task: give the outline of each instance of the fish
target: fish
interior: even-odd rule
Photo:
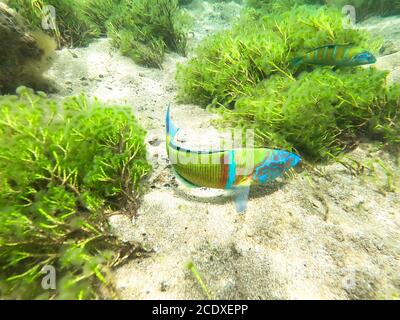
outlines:
[[[234,200],[237,212],[242,213],[246,212],[250,189],[251,185],[265,185],[282,175],[287,171],[297,166],[301,161],[301,156],[287,151],[267,148],[236,148],[223,150],[209,151],[199,151],[183,148],[174,143],[174,139],[179,129],[173,123],[170,116],[170,106],[168,106],[166,113],[166,148],[168,157],[172,167],[172,171],[176,178],[186,186],[194,188],[202,187],[229,190],[233,191]]]
[[[303,56],[295,58],[291,63],[291,66],[296,67],[306,64],[322,65],[327,66],[347,67],[351,67],[372,64],[376,63],[377,60],[373,54],[363,48],[345,45],[327,45],[312,50],[308,52]]]

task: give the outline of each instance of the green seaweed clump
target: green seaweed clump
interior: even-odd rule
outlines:
[[[289,10],[295,6],[306,5],[321,5],[327,2],[324,0],[245,0],[245,4],[249,7],[257,9],[260,13],[283,12]]]
[[[178,0],[178,4],[181,6],[187,5],[191,3],[193,0]]]
[[[279,74],[288,78],[292,77],[289,68],[292,60],[310,50],[328,44],[336,43],[345,44],[356,44],[368,48],[372,45],[376,50],[379,46],[378,42],[375,46],[369,36],[365,33],[352,29],[348,30],[343,28],[341,12],[324,7],[300,6],[290,11],[259,17],[257,12],[251,10],[247,12],[239,23],[230,30],[222,32],[205,40],[197,49],[197,56],[178,69],[177,80],[180,87],[180,97],[186,100],[204,105],[211,104],[216,105],[232,106],[240,95],[244,94],[260,82],[274,74]]]
[[[380,45],[380,40],[373,41],[366,32],[353,29],[344,29],[341,11],[323,6],[296,6],[292,10],[283,12],[279,10],[263,17],[257,10],[248,10],[239,23],[229,31],[221,33],[207,39],[197,50],[197,56],[187,63],[178,68],[177,77],[181,99],[211,107],[219,107],[218,111],[222,114],[223,123],[254,129],[259,145],[297,150],[310,160],[327,160],[353,147],[359,139],[366,136],[393,143],[399,142],[400,126],[399,103],[400,91],[399,86],[388,87],[386,79],[387,73],[371,68],[345,68],[336,70],[331,67],[308,66],[300,70],[292,70],[291,61],[295,58],[314,48],[329,44],[345,44],[363,47],[373,52],[378,52]]]
[[[338,8],[342,8],[347,5],[351,5],[356,9],[356,13],[357,21],[364,20],[372,16],[389,16],[396,15],[400,14],[400,0],[326,0],[325,2],[329,5],[334,6]]]
[[[102,36],[106,36],[108,31],[107,27],[107,23],[112,15],[113,16],[118,7],[123,0],[85,0],[85,4],[83,8],[83,13],[87,18],[91,24],[96,26]]]
[[[142,178],[149,172],[144,141],[145,132],[141,129],[128,107],[106,106],[97,101],[91,103],[83,96],[68,99],[59,104],[40,93],[36,95],[28,89],[20,87],[17,96],[0,96],[0,296],[11,298],[68,299],[100,297],[99,284],[111,285],[107,278],[107,270],[118,263],[119,257],[139,249],[139,245],[122,243],[111,234],[105,213],[119,210],[135,210],[138,201]],[[56,290],[45,290],[41,284],[43,278],[42,267],[53,266],[56,272]]]
[[[68,46],[68,47],[85,46],[93,40],[103,36],[109,36],[112,40],[114,45],[125,55],[132,58],[135,62],[147,66],[160,68],[166,51],[172,51],[186,56],[188,29],[191,23],[190,17],[180,7],[177,0],[83,0],[8,0],[8,4],[18,12],[32,30],[41,29],[43,21],[50,27],[46,32],[58,40],[59,47]],[[51,18],[51,14],[47,9],[49,5],[54,7],[55,18]]]
[[[186,54],[187,40],[187,33],[186,29],[188,21],[187,17],[179,7],[176,0],[139,0],[135,1],[123,1],[108,23],[109,31],[109,35],[113,40],[115,45],[120,48],[122,53],[130,57],[136,62],[151,67],[156,67],[160,68],[164,57],[165,51],[168,50],[184,55]]]
[[[98,26],[91,22],[85,14],[86,11],[87,1],[75,0],[8,0],[7,4],[18,12],[18,14],[24,18],[29,27],[33,30],[43,30],[42,25],[42,21],[49,25],[46,32],[57,40],[60,47],[63,46],[71,47],[84,46],[90,43],[94,39],[99,37],[100,33]],[[55,19],[51,18],[51,12],[45,10],[48,5],[55,7]]]
[[[361,21],[373,16],[387,16],[400,14],[400,0],[247,0],[245,4],[249,7],[252,7],[264,13],[268,13],[280,11],[281,12],[289,10],[295,6],[304,5],[325,5],[336,8],[341,9],[349,5],[355,7],[356,13],[357,21]]]
[[[400,85],[388,88],[386,84],[387,72],[361,68],[356,70],[346,69],[334,71],[328,68],[321,68],[309,73],[304,72],[296,80],[277,75],[260,83],[252,90],[238,99],[235,104],[234,110],[222,110],[224,121],[228,123],[236,123],[246,128],[254,128],[256,136],[260,143],[284,149],[295,149],[310,160],[326,160],[334,157],[344,151],[352,149],[361,138],[371,138],[393,143],[400,143]]]

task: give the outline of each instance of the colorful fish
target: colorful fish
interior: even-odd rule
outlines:
[[[229,190],[233,190],[235,198],[236,208],[238,212],[243,212],[246,210],[250,186],[253,185],[263,185],[272,181],[300,163],[301,159],[298,155],[286,151],[263,148],[239,148],[230,150],[208,151],[195,151],[182,148],[174,144],[173,140],[179,129],[174,126],[170,117],[170,109],[169,106],[166,115],[166,143],[167,153],[173,168],[174,173],[178,180],[189,186],[196,187],[205,187]]]
[[[361,48],[344,45],[328,45],[318,48],[314,49],[306,53],[304,56],[294,59],[291,64],[294,67],[298,67],[301,65],[305,64],[324,65],[328,66],[351,67],[363,65],[372,64],[377,61],[373,54]]]

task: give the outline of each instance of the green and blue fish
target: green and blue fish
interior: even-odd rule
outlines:
[[[170,118],[170,109],[169,106],[166,115],[166,143],[167,153],[173,168],[174,173],[178,180],[189,186],[214,188],[234,191],[237,212],[244,212],[247,206],[249,191],[251,185],[264,185],[272,181],[300,163],[301,159],[298,155],[286,151],[263,148],[239,148],[230,150],[208,151],[196,151],[182,148],[176,145],[173,140],[179,129],[175,127]]]
[[[291,64],[294,67],[298,67],[305,64],[309,64],[329,66],[347,67],[351,67],[371,64],[376,63],[377,60],[373,54],[366,50],[359,47],[350,46],[346,45],[328,45],[326,46],[320,47],[307,52],[304,56],[294,59]]]

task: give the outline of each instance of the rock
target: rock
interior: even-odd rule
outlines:
[[[42,32],[28,30],[23,20],[19,17],[15,11],[11,9],[4,3],[0,2],[0,93],[4,93],[13,92],[17,87],[22,85],[34,88],[40,90],[45,90],[48,84],[42,74],[51,66],[51,58],[57,46],[54,40]]]
[[[213,33],[228,28],[232,22],[239,18],[242,7],[243,9],[243,4],[233,1],[227,1],[221,2],[211,1],[195,0],[188,4],[185,8],[189,14],[194,18],[194,24],[191,31],[192,36],[189,40],[189,46],[194,46],[201,40]]]
[[[396,52],[400,51],[400,16],[393,16],[391,17],[373,17],[365,21],[358,25],[359,28],[367,30],[372,33],[373,36],[383,37],[384,43],[381,53],[383,55],[389,55]]]
[[[161,281],[160,288],[161,292],[166,292],[168,289],[168,285],[164,280],[162,283]]]
[[[384,56],[379,58],[378,59],[376,66],[380,69],[382,70],[386,70],[390,71],[389,82],[399,82],[400,80],[400,52],[398,52],[393,54]]]
[[[376,65],[378,69],[391,71],[389,82],[395,82],[400,81],[400,16],[393,16],[391,17],[373,17],[365,21],[358,25],[358,28],[369,31],[374,37],[382,37],[384,42],[381,51],[381,57],[379,57]]]
[[[152,138],[154,139],[149,140],[149,144],[153,146],[159,146],[161,144],[161,140],[157,138]]]

